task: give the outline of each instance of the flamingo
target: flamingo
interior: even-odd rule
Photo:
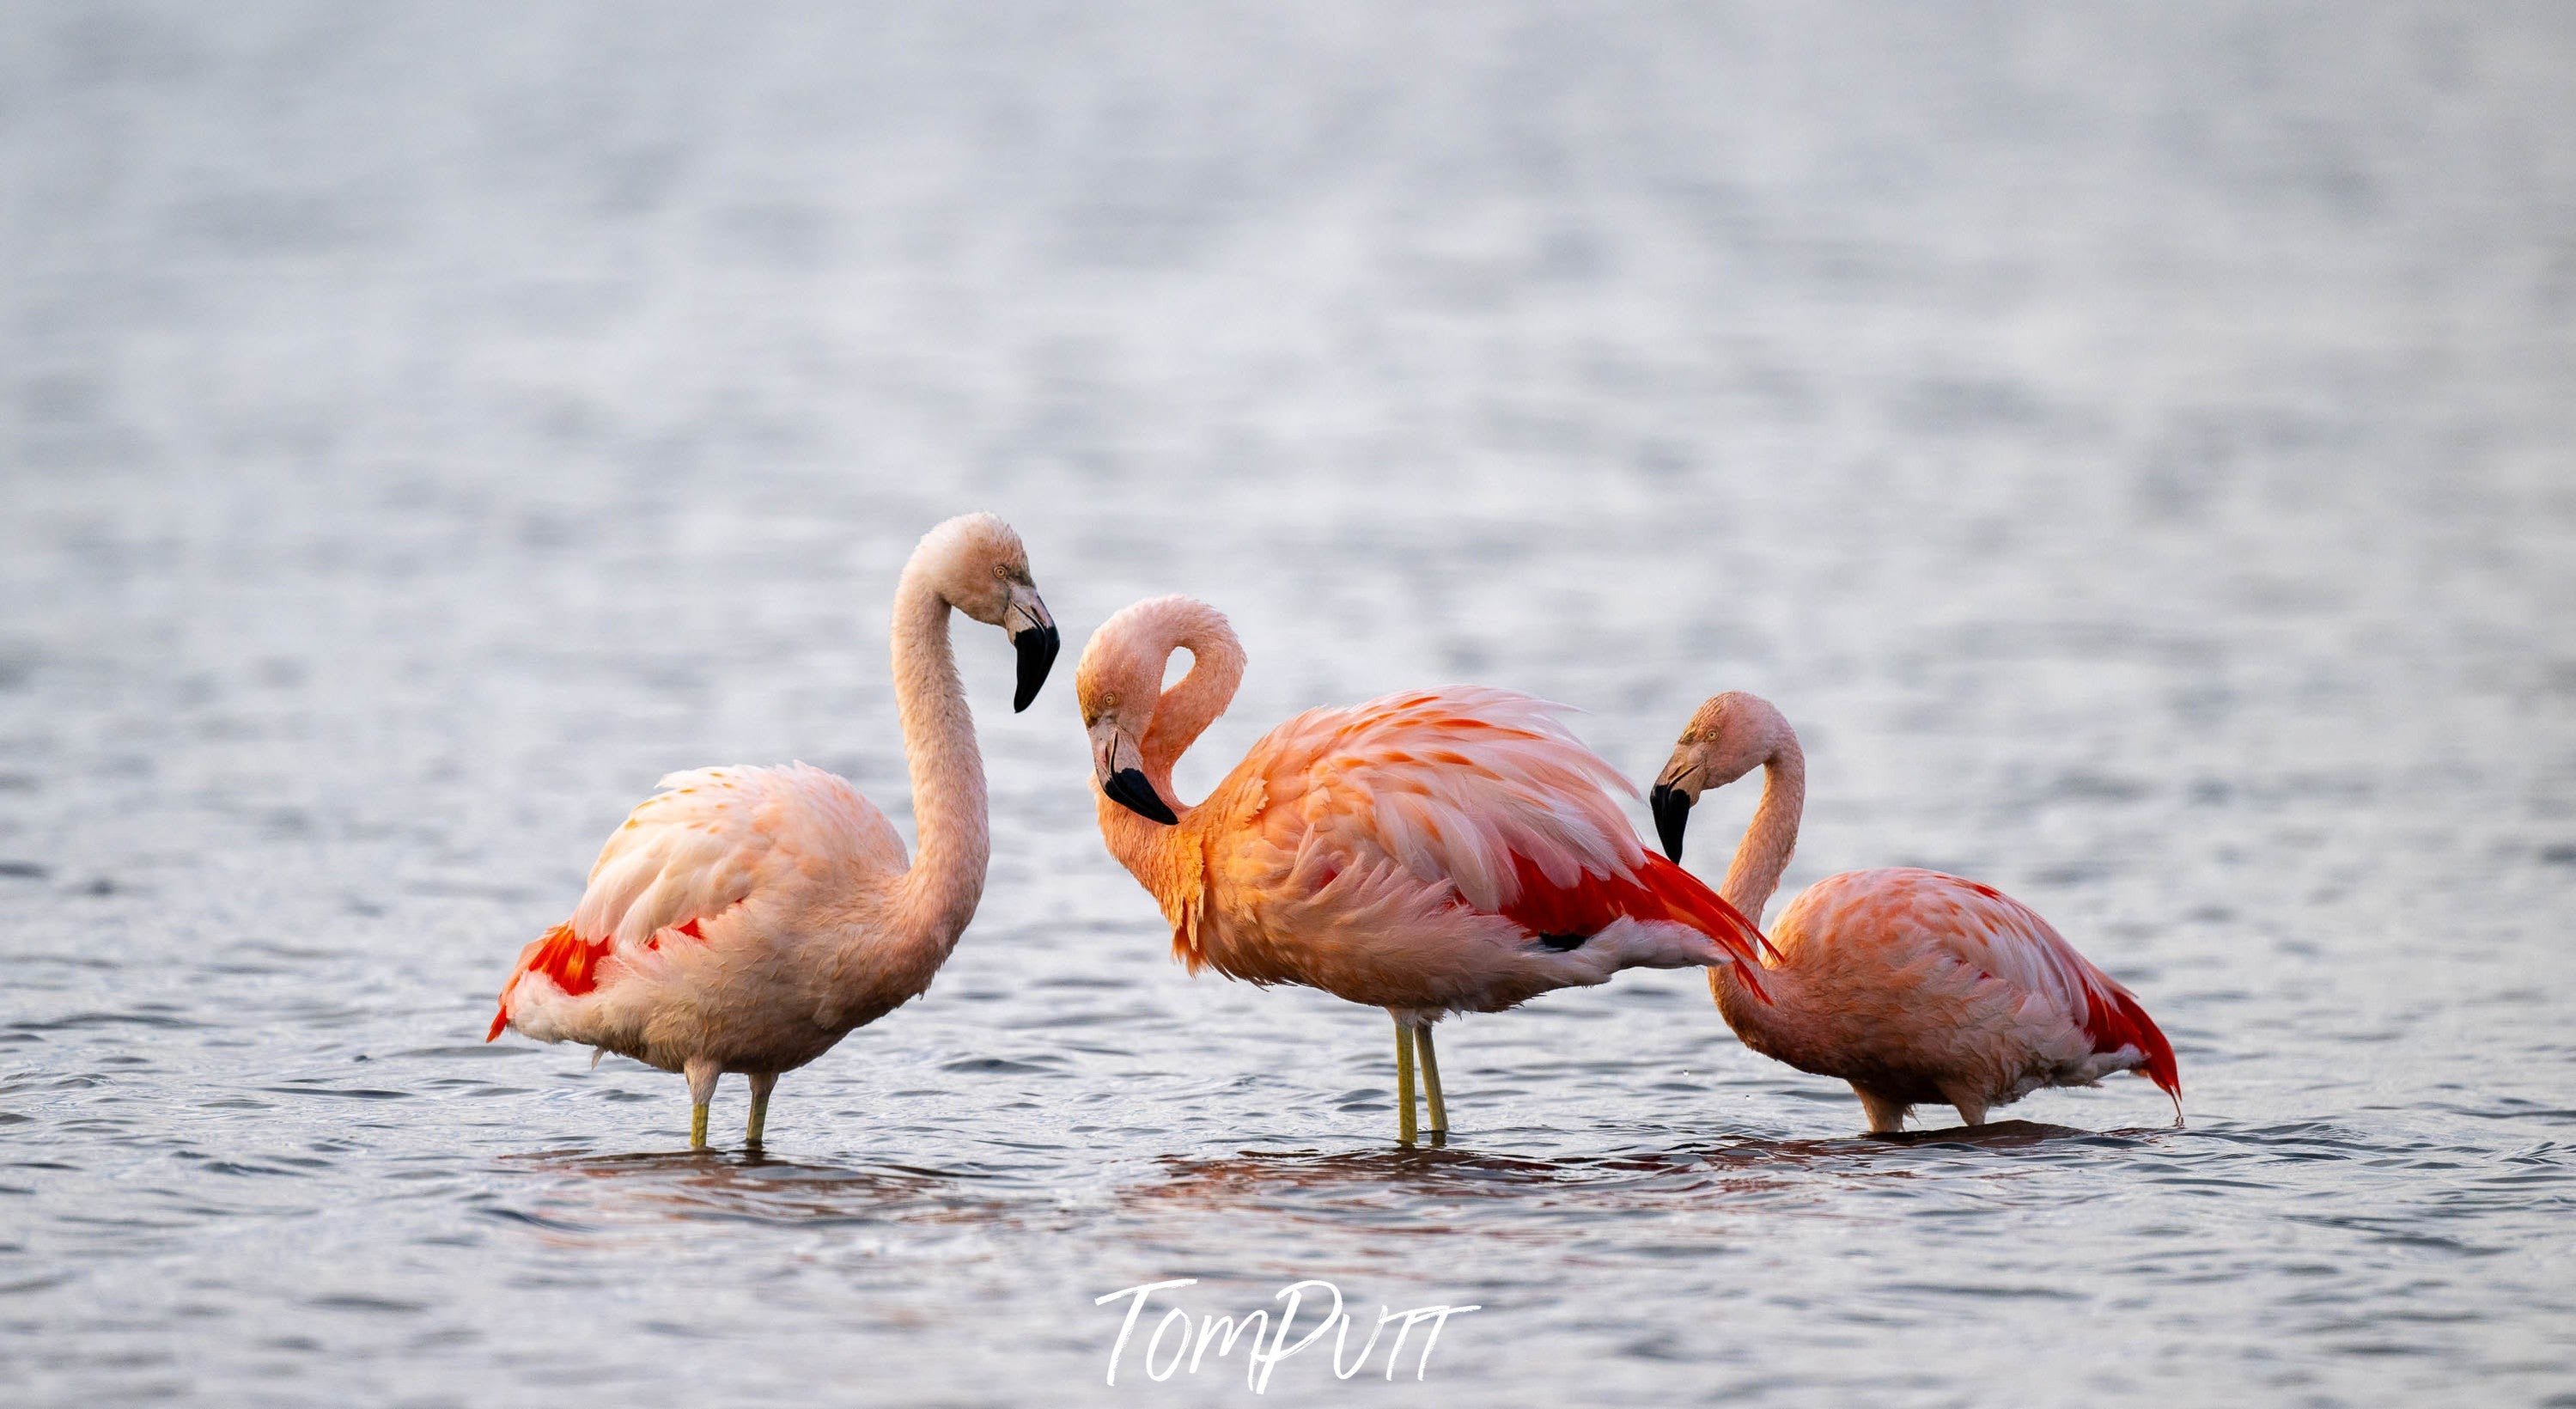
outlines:
[[[1061,639],[1033,583],[1020,537],[998,517],[973,513],[937,525],[912,552],[895,594],[891,642],[900,725],[908,751],[921,854],[910,865],[894,827],[843,779],[812,766],[711,768],[670,774],[606,841],[572,916],[524,948],[502,991],[487,1042],[509,1027],[543,1042],[574,1042],[686,1075],[693,1106],[691,1148],[705,1148],[709,1106],[720,1073],[744,1073],[751,1092],[746,1144],[761,1146],[769,1096],[780,1074],[815,1060],[846,1035],[925,991],[976,910],[989,858],[985,779],[949,636],[950,609],[1007,630],[1018,654],[1016,710],[1025,710],[1045,681]]]
[[[1099,822],[1107,848],[1159,903],[1181,962],[1259,984],[1299,983],[1390,1012],[1396,1033],[1399,1138],[1417,1140],[1414,1063],[1418,1050],[1432,1135],[1450,1129],[1431,1028],[1446,1013],[1499,1011],[1560,987],[1600,984],[1627,967],[1735,966],[1751,959],[1760,935],[1742,915],[1684,871],[1641,847],[1609,789],[1635,790],[1552,717],[1560,707],[1507,690],[1457,686],[1397,693],[1351,707],[1312,709],[1274,728],[1201,803],[1177,803],[1170,777],[1175,761],[1232,701],[1247,658],[1225,617],[1204,603],[1176,595],[1138,602],[1109,619],[1089,640],[1077,670],[1077,696],[1093,750]],[[1190,651],[1191,670],[1167,691],[1160,686],[1173,651]]]
[[[1914,1104],[1949,1103],[1969,1127],[1984,1124],[1986,1112],[2043,1087],[2092,1085],[2110,1074],[2137,1070],[2171,1096],[2180,1123],[2179,1079],[2172,1047],[2135,996],[2076,951],[2035,911],[1988,886],[1922,868],[1848,871],[1820,880],[1792,900],[1768,931],[1777,954],[1759,975],[1768,1002],[1726,969],[1710,972],[1712,990],[1723,1016],[1750,1048],[1802,1070],[1846,1080],[1859,1097],[1873,1133],[1897,1132]],[[1746,915],[1759,916],[1789,861],[1804,805],[1804,759],[1795,733],[1775,706],[1749,693],[1729,692],[1711,698],[1696,712],[1652,790],[1651,806],[1665,852],[1679,862],[1690,809],[1703,792],[1765,768],[1763,797],[1719,891]]]

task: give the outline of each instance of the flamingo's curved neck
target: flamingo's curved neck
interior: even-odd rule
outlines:
[[[1730,864],[1719,892],[1728,902],[1759,925],[1764,907],[1777,889],[1794,850],[1802,814],[1805,789],[1803,751],[1784,718],[1775,725],[1776,744],[1764,763],[1764,794]],[[1761,980],[1772,1001],[1767,1004],[1748,995],[1731,965],[1710,971],[1719,1004],[1730,1024],[1750,1038],[1750,1029],[1767,1029],[1794,1021],[1796,975],[1784,966],[1766,970]]]
[[[891,637],[894,680],[911,781],[919,851],[895,891],[893,910],[898,939],[934,969],[948,954],[977,909],[989,855],[986,784],[972,720],[955,664],[949,633],[950,605],[931,584],[926,565],[916,559],[906,570],[895,597]]]
[[[1143,770],[1161,793],[1172,798],[1171,773],[1178,759],[1230,704],[1246,668],[1246,655],[1237,638],[1220,624],[1185,623],[1167,651],[1187,649],[1192,657],[1191,667],[1181,680],[1162,691],[1141,746]]]
[[[1802,816],[1805,787],[1803,753],[1795,737],[1783,723],[1781,741],[1764,765],[1764,789],[1759,805],[1734,854],[1719,893],[1745,915],[1759,921],[1763,908],[1776,891],[1793,853]]]

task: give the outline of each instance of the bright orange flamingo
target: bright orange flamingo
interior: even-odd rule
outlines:
[[[1988,886],[1919,868],[1843,872],[1821,880],[1794,898],[1769,931],[1777,956],[1760,974],[1763,1002],[1728,969],[1711,972],[1719,1010],[1748,1047],[1800,1069],[1850,1082],[1875,1133],[1897,1131],[1913,1104],[1949,1103],[1967,1125],[2041,1087],[2090,1085],[2115,1072],[2138,1070],[2171,1096],[2180,1122],[2179,1079],[2172,1047],[2135,997],[2076,951],[2037,913]],[[1666,854],[1679,861],[1689,811],[1704,790],[1726,786],[1759,765],[1767,771],[1763,798],[1719,890],[1741,912],[1757,917],[1777,886],[1793,851],[1803,806],[1805,761],[1794,732],[1776,708],[1754,695],[1730,691],[1698,709],[1652,791],[1652,807]]]
[[[544,1042],[575,1041],[686,1075],[693,1105],[691,1147],[705,1146],[710,1097],[722,1072],[745,1073],[752,1093],[746,1142],[761,1145],[768,1099],[777,1079],[926,989],[977,908],[989,858],[985,780],[948,633],[950,609],[1008,631],[1018,651],[1017,710],[1032,701],[1059,649],[1059,636],[1034,587],[1020,539],[1002,520],[977,513],[935,527],[911,556],[896,593],[891,642],[899,719],[909,758],[921,854],[908,866],[902,841],[884,817],[841,778],[807,766],[706,769],[669,775],[606,842],[572,917],[526,947],[502,991],[490,1039],[508,1027]]]
[[[1510,691],[1455,686],[1397,694],[1352,707],[1309,710],[1271,731],[1202,803],[1176,806],[1170,780],[1175,760],[1228,705],[1244,672],[1245,654],[1222,614],[1186,597],[1143,600],[1109,619],[1089,641],[1077,672],[1077,695],[1093,748],[1101,830],[1109,850],[1160,903],[1182,962],[1260,984],[1299,983],[1389,1011],[1396,1028],[1400,1138],[1415,1140],[1414,1055],[1419,1050],[1432,1134],[1449,1128],[1430,1027],[1446,1013],[1499,1011],[1560,987],[1599,984],[1626,967],[1738,966],[1761,941],[1756,929],[1712,891],[1640,845],[1609,789],[1635,790],[1552,718],[1554,706]],[[1166,691],[1160,683],[1176,649],[1192,653],[1190,673]]]

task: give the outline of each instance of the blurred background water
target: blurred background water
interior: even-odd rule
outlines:
[[[2576,963],[2576,10],[2529,5],[1115,6],[135,5],[11,3],[0,45],[0,1385],[10,1403],[1241,1402],[1238,1366],[1104,1387],[1118,1287],[1188,1276],[1193,1310],[1250,1310],[1295,1277],[1330,1277],[1363,1306],[1465,1302],[1420,1385],[1287,1361],[1271,1398],[1476,1403],[2576,1403]],[[1192,794],[1292,710],[1442,680],[1513,685],[1582,706],[1587,740],[1647,776],[1697,699],[1730,686],[1765,692],[1805,731],[1815,793],[1791,886],[1854,865],[1925,863],[2003,885],[2142,994],[2181,1050],[2190,1129],[2142,1081],[2035,1097],[2008,1114],[2114,1134],[2005,1144],[1869,1144],[1848,1091],[1744,1053],[1690,974],[1649,974],[1454,1026],[1442,1042],[1460,1133],[1448,1151],[1392,1150],[1382,1014],[1181,973],[1154,908],[1097,843],[1068,679],[1013,718],[1007,647],[971,624],[960,638],[994,782],[995,857],[984,911],[931,993],[782,1083],[767,1160],[686,1156],[682,1084],[627,1062],[480,1036],[516,948],[567,911],[600,838],[672,767],[801,758],[841,771],[908,825],[884,656],[892,578],[924,527],[970,507],[1014,520],[1070,642],[1135,596],[1188,590],[1230,611],[1253,652],[1244,693],[1181,773]],[[1704,868],[1751,808],[1748,795],[1702,806]]]

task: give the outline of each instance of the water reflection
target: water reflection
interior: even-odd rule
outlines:
[[[1556,1238],[1559,1219],[1606,1220],[1685,1209],[1706,1213],[1741,1205],[1815,1203],[1834,1186],[1908,1181],[1920,1177],[1925,1156],[1981,1156],[1991,1177],[2012,1177],[2015,1156],[2072,1141],[2129,1143],[2154,1137],[2154,1131],[2093,1132],[2023,1120],[1985,1126],[1830,1139],[1730,1139],[1718,1144],[1552,1156],[1453,1147],[1249,1150],[1226,1156],[1167,1156],[1104,1171],[1111,1206],[1145,1219],[1177,1212],[1256,1218],[1246,1232],[1280,1236],[1307,1225],[1405,1235]],[[512,1186],[540,1176],[537,1188],[505,1193],[500,1216],[574,1236],[658,1222],[728,1221],[789,1226],[944,1225],[1018,1230],[1063,1216],[1065,1189],[1037,1189],[1003,1176],[892,1164],[840,1165],[738,1151],[620,1153],[556,1150],[501,1157]],[[1507,1206],[1514,1218],[1507,1231],[1469,1212],[1473,1205]]]
[[[1135,1187],[1138,1200],[1219,1210],[1240,1209],[1335,1221],[1374,1220],[1412,1231],[1463,1231],[1452,1219],[1460,1201],[1508,1202],[1524,1213],[1571,1208],[1600,1213],[1687,1196],[1764,1193],[1789,1187],[1788,1169],[1803,1162],[1800,1153],[1784,1145],[1764,1156],[1739,1150],[1542,1158],[1448,1148],[1346,1152],[1248,1151],[1228,1158],[1169,1158],[1159,1163],[1160,1178]]]
[[[655,1220],[722,1220],[814,1226],[842,1224],[1013,1224],[1029,1211],[1030,1200],[979,1188],[980,1176],[900,1166],[834,1166],[773,1157],[758,1153],[716,1151],[608,1154],[558,1151],[503,1157],[502,1167],[516,1174],[553,1176],[532,1198],[538,1215],[558,1224],[596,1227]]]
[[[1121,1193],[1124,1206],[1138,1213],[1177,1209],[1272,1220],[1278,1232],[1302,1225],[1402,1234],[1562,1240],[1564,1221],[1616,1223],[1633,1216],[1744,1211],[1753,1218],[1776,1218],[1802,1205],[1828,1206],[1839,1193],[1870,1185],[1897,1186],[1936,1172],[1944,1178],[2016,1179],[2042,1163],[2097,1157],[2102,1147],[2131,1148],[2169,1131],[2094,1131],[2029,1121],[2005,1121],[1990,1125],[1823,1139],[1732,1138],[1720,1143],[1590,1154],[1543,1156],[1447,1147],[1345,1151],[1249,1150],[1222,1157],[1166,1157]],[[1473,1211],[1476,1204],[1508,1209],[1506,1221]]]

